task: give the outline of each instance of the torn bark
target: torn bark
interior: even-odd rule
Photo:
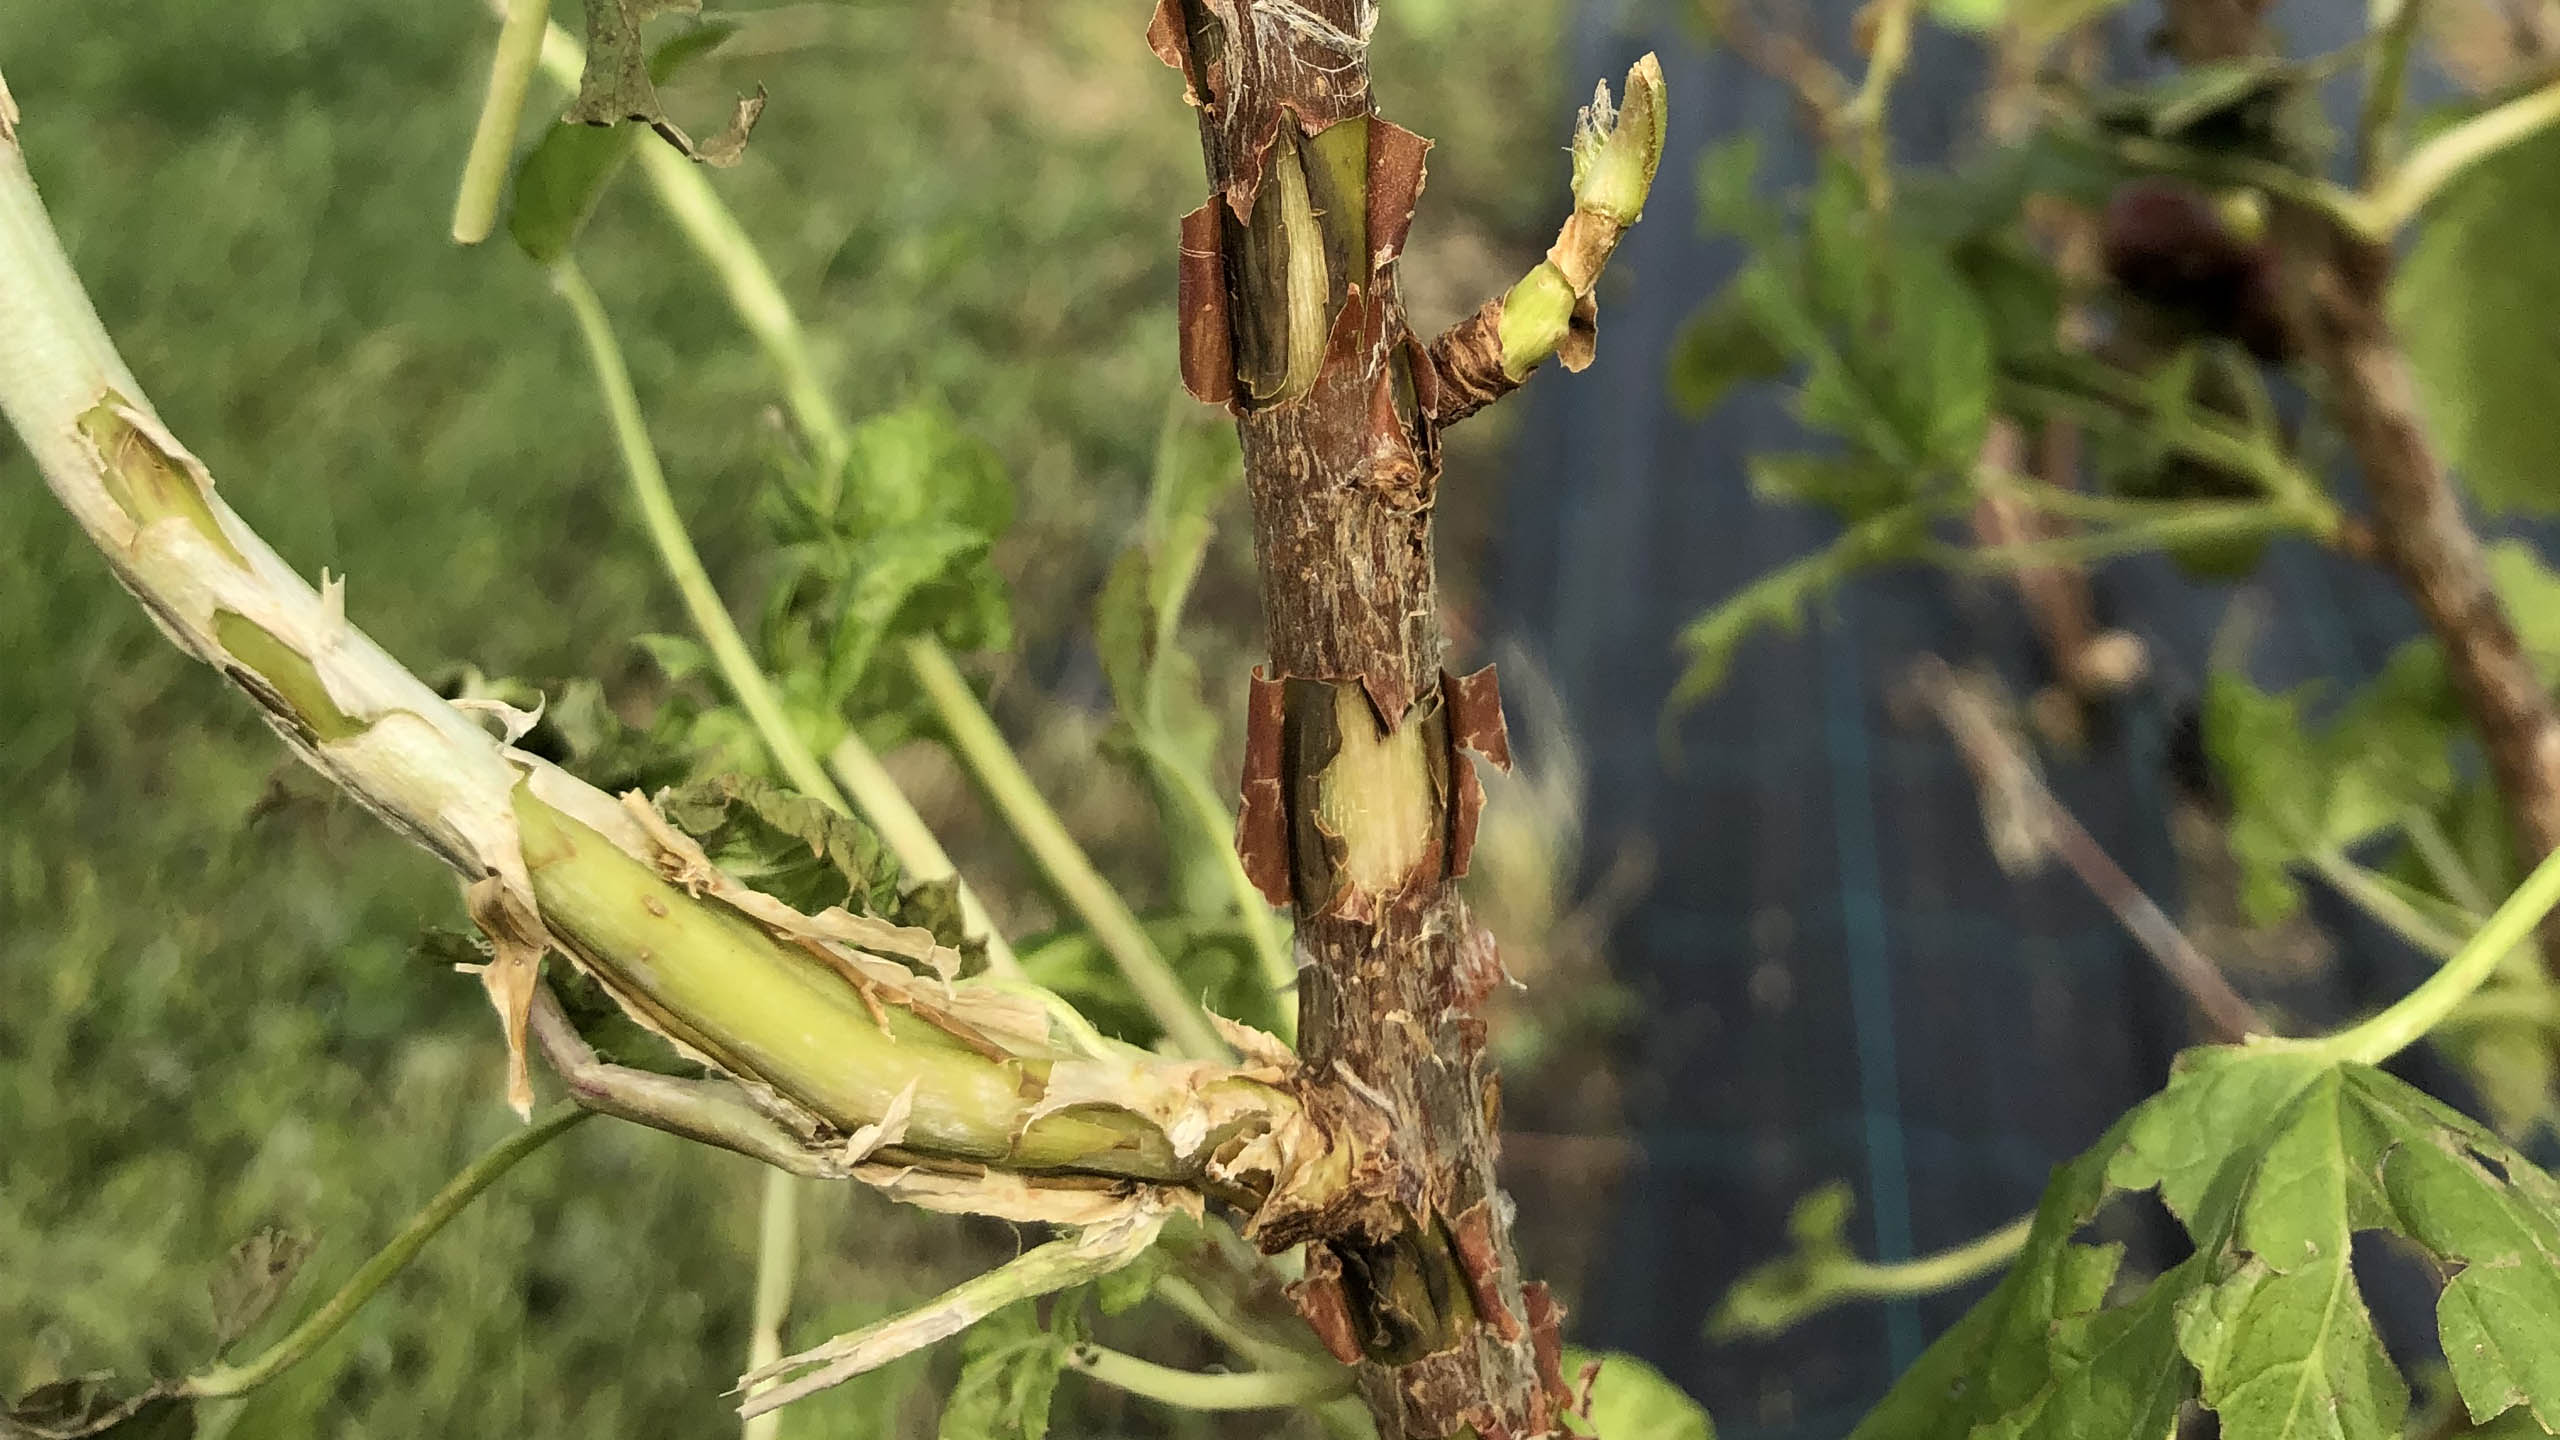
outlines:
[[[1456,893],[1481,800],[1472,757],[1509,761],[1490,670],[1460,681],[1443,674],[1430,523],[1440,423],[1494,387],[1470,367],[1444,366],[1408,332],[1394,270],[1422,183],[1426,142],[1373,115],[1365,59],[1375,0],[1161,0],[1148,34],[1197,109],[1213,203],[1184,223],[1183,368],[1194,394],[1236,410],[1253,512],[1272,662],[1252,685],[1239,847],[1257,886],[1298,913],[1304,1105],[1348,1164],[1335,1184],[1275,1194],[1255,1222],[1265,1247],[1313,1240],[1294,1298],[1331,1351],[1362,1363],[1364,1394],[1386,1437],[1546,1436],[1570,1402],[1555,1357],[1556,1309],[1524,1295],[1493,1163],[1498,1096],[1474,1008],[1499,979],[1499,959]],[[1561,239],[1587,319],[1588,282],[1607,250],[1590,220]],[[1322,365],[1299,375],[1286,362],[1321,325]],[[1487,327],[1493,373],[1503,374],[1497,301]],[[1607,239],[1635,216],[1624,206]]]

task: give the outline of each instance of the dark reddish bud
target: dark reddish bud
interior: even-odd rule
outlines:
[[[2177,181],[2154,177],[2123,184],[2110,198],[2103,222],[2103,258],[2108,275],[2123,292],[2203,332],[2238,339],[2260,360],[2278,364],[2288,354],[2275,256],[2269,245],[2237,235],[2206,193]]]

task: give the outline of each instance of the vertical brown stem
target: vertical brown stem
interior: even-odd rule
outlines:
[[[1479,798],[1464,749],[1499,750],[1499,710],[1487,678],[1445,688],[1429,519],[1438,451],[1430,410],[1438,375],[1407,331],[1393,263],[1421,181],[1422,141],[1374,117],[1365,60],[1375,0],[1161,0],[1149,40],[1183,75],[1199,116],[1212,197],[1184,226],[1184,376],[1198,395],[1229,403],[1239,417],[1272,663],[1258,685],[1243,834],[1248,867],[1271,894],[1294,898],[1301,973],[1301,1039],[1313,1110],[1329,1115],[1360,1156],[1338,1194],[1310,1197],[1300,1217],[1263,1226],[1265,1244],[1312,1241],[1299,1303],[1336,1351],[1363,1362],[1363,1392],[1386,1437],[1534,1437],[1556,1429],[1555,1314],[1537,1286],[1522,1287],[1494,1174],[1496,1090],[1475,1011],[1500,969],[1455,891]]]
[[[2385,301],[2391,258],[2387,249],[2330,233],[2324,262],[2309,276],[2308,341],[2332,385],[2338,419],[2357,457],[2375,516],[2377,545],[2444,650],[2463,705],[2475,729],[2510,819],[2520,870],[2527,870],[2560,845],[2560,714],[2524,652],[2515,627],[2492,586],[2483,550],[2419,416],[2410,364],[2388,325]],[[2544,925],[2545,962],[2560,973],[2560,925]]]

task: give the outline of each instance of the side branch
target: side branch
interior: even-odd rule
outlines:
[[[1667,118],[1663,78],[1658,58],[1648,53],[1628,72],[1624,108],[1614,106],[1604,80],[1591,105],[1581,111],[1572,147],[1574,208],[1544,260],[1504,295],[1493,299],[1432,342],[1429,354],[1440,385],[1431,418],[1443,426],[1465,418],[1512,391],[1552,353],[1573,373],[1591,364],[1596,338],[1594,287],[1622,237],[1641,215],[1660,161]]]
[[[2392,257],[2381,247],[2329,229],[2312,237],[2307,335],[2312,353],[2330,379],[2342,426],[2357,458],[2376,514],[2376,541],[2445,652],[2464,709],[2475,728],[2509,818],[2520,871],[2560,849],[2560,714],[2524,651],[2514,622],[2492,586],[2483,549],[2419,414],[2410,363],[2388,324],[2385,296]],[[2545,965],[2560,974],[2560,926],[2544,926]]]
[[[557,1058],[582,1102],[802,1170],[848,1174],[920,1206],[1082,1226],[1217,1198],[1251,1211],[1277,1190],[1325,1188],[1348,1161],[1294,1097],[1294,1058],[1267,1037],[1232,1032],[1252,1060],[1242,1067],[1168,1060],[1102,1039],[1056,996],[1014,980],[953,981],[957,957],[923,933],[836,909],[809,916],[737,883],[637,794],[615,799],[512,745],[433,692],[347,620],[342,583],[307,584],[217,495],[209,471],[160,423],[98,321],[52,230],[13,137],[0,132],[0,408],[56,494],[168,638],[234,682],[298,756],[456,871],[497,954],[483,975],[520,1059],[528,1030]],[[538,993],[546,955],[589,973],[633,1019],[735,1085],[649,1081],[598,1063]]]

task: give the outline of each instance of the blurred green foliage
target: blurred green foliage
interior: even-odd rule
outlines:
[[[10,447],[0,451],[0,1057],[0,1393],[97,1367],[137,1374],[196,1363],[214,1339],[206,1286],[231,1244],[269,1222],[315,1233],[319,1248],[254,1347],[340,1282],[419,1202],[506,1127],[497,1036],[478,986],[419,955],[421,933],[462,923],[450,879],[298,771],[231,693],[155,634]],[[633,519],[573,333],[534,266],[503,243],[459,251],[444,228],[495,25],[475,0],[134,0],[112,8],[0,6],[0,40],[30,162],[77,268],[164,417],[211,466],[229,500],[299,566],[349,575],[349,614],[422,673],[458,663],[549,682],[590,675],[636,717],[664,683],[635,637],[682,627]],[[667,88],[672,113],[707,117],[759,82],[775,96],[742,167],[716,176],[801,308],[848,413],[936,405],[992,451],[1016,484],[1017,519],[993,560],[1015,590],[1022,647],[1052,673],[1135,524],[1174,376],[1172,222],[1201,192],[1192,119],[1142,43],[1137,0],[880,1],[760,10],[730,45]],[[319,1357],[210,1423],[235,1436],[706,1435],[734,1425],[722,1396],[744,1355],[758,1178],[747,1162],[620,1125],[593,1124],[507,1177]],[[1397,118],[1442,141],[1414,259],[1422,320],[1453,318],[1538,247],[1564,160],[1549,144],[1556,0],[1388,8],[1376,64]],[[698,266],[632,182],[608,193],[579,250],[621,329],[657,442],[712,571],[734,598],[766,594],[786,557],[761,553],[776,450],[769,373]],[[845,1189],[815,1189],[793,1342],[809,1343],[939,1288],[1014,1240],[999,1228],[917,1218]],[[926,1434],[956,1355],[915,1360],[790,1412],[786,1436]],[[1234,620],[1241,538],[1228,533],[1211,562]],[[1116,1428],[1156,1423],[1104,1396],[1083,1401]],[[1033,761],[1080,765],[1073,730]],[[536,84],[535,121],[563,97]]]

